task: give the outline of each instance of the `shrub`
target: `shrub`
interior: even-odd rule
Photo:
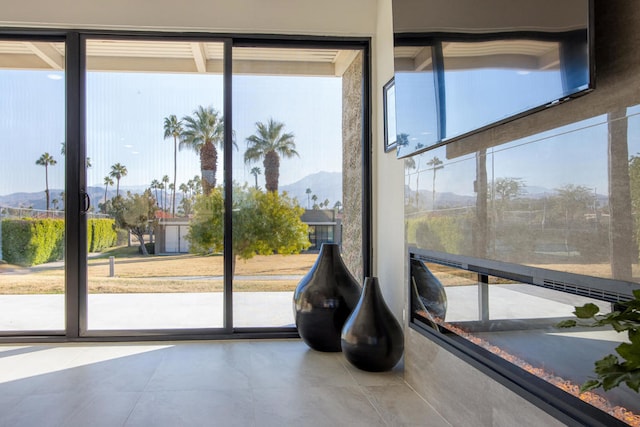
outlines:
[[[89,252],[97,252],[115,245],[117,241],[117,234],[115,230],[115,221],[112,219],[89,219],[87,222],[87,226],[88,248]]]
[[[407,236],[408,242],[415,243],[418,247],[428,249],[458,254],[462,253],[462,249],[464,244],[464,235],[462,227],[463,218],[445,217],[432,217],[423,217],[407,221]]]
[[[63,259],[64,250],[64,220],[60,219],[7,219],[2,221],[3,259],[10,263],[25,266],[30,266]]]

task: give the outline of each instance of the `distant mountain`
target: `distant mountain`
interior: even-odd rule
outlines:
[[[313,200],[309,201],[309,197],[317,195],[317,203],[321,203],[328,199],[329,201],[329,207],[333,207],[337,200],[342,203],[342,174],[338,172],[322,172],[324,171],[309,175],[294,183],[280,186],[278,191],[282,192],[286,191],[290,197],[297,198],[301,206],[305,208],[313,205]],[[311,194],[307,196],[306,192],[307,188],[311,189]]]
[[[329,207],[333,207],[336,201],[342,201],[342,174],[338,172],[319,172],[307,176],[296,182],[291,184],[280,186],[280,192],[286,191],[290,197],[298,199],[300,205],[306,208],[308,203],[307,187],[313,192],[308,196],[316,195],[318,204],[328,199],[330,203]],[[0,196],[0,206],[13,207],[21,207],[37,209],[46,209],[46,199],[44,191],[28,193],[16,193]],[[105,191],[104,187],[92,186],[87,191],[91,200],[91,205],[97,210],[99,203],[104,203]],[[128,191],[135,193],[142,193],[148,186],[120,186],[120,194],[124,195]],[[61,194],[63,190],[59,189],[50,189],[51,200],[59,199],[58,207],[62,209],[63,205]],[[115,197],[116,192],[115,187],[108,187],[107,199]],[[176,199],[178,205],[182,194],[178,193]]]

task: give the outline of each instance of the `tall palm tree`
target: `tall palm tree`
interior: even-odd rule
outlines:
[[[267,124],[256,122],[256,133],[250,136],[246,139],[248,146],[244,156],[246,164],[257,161],[262,159],[265,173],[265,186],[267,191],[278,191],[280,157],[289,158],[299,155],[295,148],[294,135],[291,133],[283,133],[284,123],[275,121],[271,118]]]
[[[436,155],[435,157],[428,161],[426,165],[430,166],[433,171],[432,195],[432,210],[435,210],[435,196],[436,192],[435,188],[436,174],[437,170],[442,169],[445,167],[440,165],[444,164],[443,163]]]
[[[181,138],[183,130],[182,125],[182,121],[177,119],[176,115],[171,115],[164,118],[164,139],[168,138],[173,137],[174,145],[174,170],[173,183],[174,189],[176,185],[177,171],[177,157],[178,139]],[[172,216],[175,216],[175,190],[172,197]]]
[[[258,167],[253,167],[250,172],[254,177],[255,181],[255,188],[258,189],[258,183],[257,178],[262,172],[260,168]]]
[[[113,186],[114,182],[111,176],[105,176],[103,182],[105,186],[105,193],[104,200],[105,206],[107,201],[107,196],[108,186]]]
[[[48,152],[44,152],[38,160],[36,160],[36,165],[40,165],[45,167],[45,181],[46,187],[45,191],[46,197],[46,210],[49,211],[50,199],[48,179],[48,166],[54,166],[57,162]]]
[[[202,184],[205,195],[209,195],[216,183],[217,161],[218,154],[216,145],[222,148],[224,140],[224,134],[223,119],[219,112],[210,106],[206,107],[200,106],[194,111],[193,116],[185,116],[182,120],[184,128],[183,132],[183,136],[179,143],[179,149],[189,148],[196,152],[200,157],[200,163],[202,178]]]
[[[307,193],[308,201],[308,208],[306,209],[310,209],[310,197],[312,193],[312,192],[311,188],[307,188],[305,191],[306,195]]]
[[[158,206],[159,208],[160,204],[160,200],[158,198],[158,191],[157,191],[160,187],[160,183],[157,179],[153,179],[150,186],[151,189],[155,190],[155,195],[156,203]]]
[[[119,187],[120,179],[125,176],[126,176],[128,172],[126,166],[123,165],[119,163],[115,164],[111,166],[111,171],[109,175],[111,177],[116,179],[116,197],[120,196],[119,195]]]
[[[168,182],[169,184],[170,179],[168,175],[164,175],[162,179],[162,188],[164,191],[164,200],[163,205],[165,210],[167,210],[167,190],[169,187]]]
[[[189,192],[189,188],[187,184],[183,183],[181,185],[180,183],[179,189],[182,193],[183,197],[183,199],[187,197],[187,193]]]

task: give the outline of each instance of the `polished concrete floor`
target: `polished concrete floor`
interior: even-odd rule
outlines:
[[[403,381],[401,365],[387,373],[366,373],[351,366],[341,353],[323,353],[312,350],[299,340],[257,340],[157,343],[109,343],[0,345],[0,426],[282,426],[449,426],[434,409]]]

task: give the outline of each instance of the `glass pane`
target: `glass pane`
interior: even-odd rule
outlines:
[[[443,42],[445,103],[446,125],[443,138],[451,138],[561,98],[574,89],[564,87],[563,72],[560,59],[561,43],[557,41],[513,40],[498,40],[482,42]]]
[[[237,48],[233,49],[234,126],[237,148],[234,152],[234,213],[233,248],[235,263],[234,290],[234,327],[294,327],[292,304],[293,290],[312,265],[323,242],[341,243],[343,257],[356,278],[361,276],[361,165],[362,57],[360,52],[334,49]]]
[[[0,131],[3,136],[3,151],[0,162],[0,331],[62,331],[64,327],[64,238],[65,224],[64,213],[65,169],[64,152],[65,130],[65,101],[64,44],[45,41],[6,41],[0,41],[0,122]]]
[[[87,152],[92,165],[88,172],[88,186],[97,220],[89,223],[89,271],[88,326],[90,330],[119,329],[209,328],[223,326],[223,268],[221,220],[224,214],[221,201],[223,161],[223,110],[222,43],[195,42],[87,40]]]
[[[411,274],[413,279],[412,308],[414,318],[438,327],[442,331],[450,335],[454,334],[569,393],[579,397],[584,401],[617,417],[624,415],[634,417],[640,410],[637,394],[625,386],[606,391],[600,389],[579,394],[579,386],[594,377],[594,361],[608,354],[615,354],[617,346],[626,341],[626,333],[620,334],[609,327],[558,328],[559,321],[574,319],[575,307],[589,303],[598,306],[602,315],[612,312],[612,303],[585,296],[572,294],[490,275],[483,276],[461,269],[412,259],[411,264]]]
[[[398,156],[404,156],[420,150],[440,141],[438,125],[438,115],[436,99],[436,89],[433,68],[432,46],[403,46],[395,47],[394,52],[396,100],[396,126],[398,146]]]

